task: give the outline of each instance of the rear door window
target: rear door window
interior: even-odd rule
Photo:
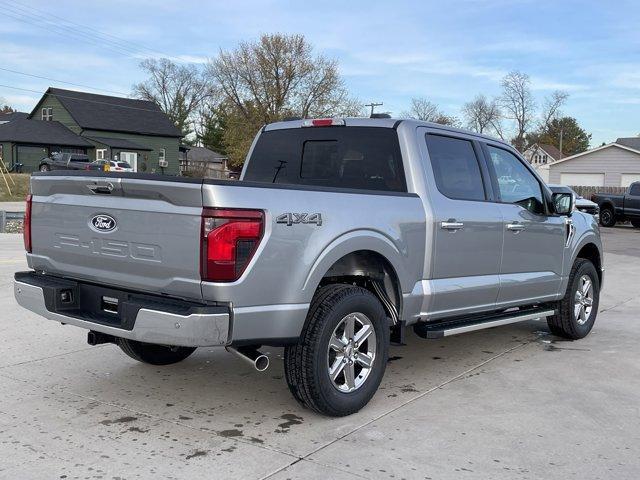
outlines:
[[[635,183],[631,185],[630,190],[630,195],[635,196],[640,196],[640,183]]]
[[[372,127],[311,127],[276,130],[263,132],[260,136],[251,156],[243,180],[268,183],[310,185],[351,189],[406,192],[406,183],[396,130],[390,128]]]
[[[426,138],[429,155],[437,187],[440,192],[450,198],[460,200],[482,201],[486,199],[483,181],[479,164],[472,142],[464,139],[432,134],[427,134]]]

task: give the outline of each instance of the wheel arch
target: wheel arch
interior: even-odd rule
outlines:
[[[573,264],[577,258],[582,258],[591,261],[594,265],[598,274],[600,284],[602,284],[603,277],[602,264],[602,255],[599,247],[595,243],[587,241],[579,247],[579,248],[572,263]]]
[[[601,210],[606,208],[607,209],[611,209],[615,217],[616,213],[616,207],[613,201],[609,199],[605,199],[598,205]]]
[[[319,288],[330,283],[346,283],[359,285],[369,290],[379,298],[389,316],[395,320],[402,318],[402,299],[403,285],[408,285],[409,281],[403,277],[406,273],[401,260],[402,256],[399,250],[391,240],[376,232],[359,231],[347,234],[337,239],[324,249],[314,264],[305,282],[304,290],[312,294]]]

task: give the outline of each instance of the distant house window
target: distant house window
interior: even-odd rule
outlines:
[[[159,166],[162,167],[167,167],[166,156],[166,150],[163,148],[159,150],[158,155]]]
[[[53,109],[50,107],[45,107],[47,108],[42,108],[42,120],[47,121],[52,121],[53,119]]]
[[[102,160],[106,158],[106,149],[97,149],[96,152],[96,160]]]

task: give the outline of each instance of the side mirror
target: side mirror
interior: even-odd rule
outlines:
[[[552,195],[552,199],[555,213],[559,215],[571,215],[575,208],[575,197],[573,193],[555,193]]]

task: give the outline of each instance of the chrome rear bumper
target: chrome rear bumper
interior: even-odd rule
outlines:
[[[114,336],[143,342],[167,345],[196,347],[209,346],[224,346],[230,341],[230,313],[192,313],[185,315],[142,307],[137,313],[134,324],[132,329],[120,328],[73,316],[66,315],[49,310],[46,305],[43,287],[23,282],[14,279],[14,295],[19,305],[41,316],[64,324],[68,324]]]

